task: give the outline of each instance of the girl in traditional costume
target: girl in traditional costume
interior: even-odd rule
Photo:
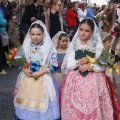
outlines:
[[[69,42],[69,39],[68,35],[64,32],[63,31],[59,31],[52,39],[53,42],[57,52],[57,57],[58,67],[55,72],[54,75],[59,86],[61,88],[62,83],[63,81],[64,75],[61,71],[61,65],[62,63],[67,50]]]
[[[15,95],[14,99],[15,113],[15,120],[58,120],[60,116],[59,109],[59,96],[57,83],[55,83],[55,79],[51,76],[54,71],[54,67],[57,67],[57,56],[56,51],[53,46],[49,35],[44,24],[40,21],[38,20],[32,24],[28,32],[23,44],[23,48],[26,60],[30,62],[30,66],[27,68],[23,68],[22,72],[18,75],[17,82],[15,86]]]
[[[113,109],[111,104],[111,100],[106,85],[105,75],[103,74],[104,68],[99,66],[95,61],[95,59],[97,59],[100,57],[103,47],[100,35],[99,34],[95,24],[93,20],[89,18],[85,18],[87,19],[82,20],[76,33],[69,47],[62,65],[62,72],[67,74],[65,77],[62,87],[61,104],[61,114],[62,120],[113,120]]]
[[[113,109],[114,113],[113,111],[114,115],[113,113],[114,119],[115,120],[120,120],[120,107],[117,95],[116,81],[114,75],[114,73],[112,74],[109,73],[109,67],[106,67],[105,72],[106,79],[106,83],[110,97],[112,102]],[[104,48],[104,49],[109,50],[110,50],[112,44],[112,40],[113,38],[109,33],[103,32],[101,35],[102,41]]]

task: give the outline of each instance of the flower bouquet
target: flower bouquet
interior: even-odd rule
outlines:
[[[96,18],[98,21],[101,20],[101,14],[99,12],[96,16]]]
[[[9,50],[9,53],[6,53],[6,57],[7,63],[9,66],[10,69],[13,65],[18,66],[22,66],[26,63],[26,59],[22,56],[23,54],[23,50],[21,46],[17,48],[13,48]]]
[[[104,23],[109,26],[109,24],[107,20],[107,16],[106,15],[102,15],[101,18],[101,19],[103,22]]]
[[[117,62],[120,61],[120,55],[115,55],[112,51],[114,50],[112,49],[110,53],[109,51],[105,49],[104,48],[100,57],[97,61],[100,66],[106,65],[104,66],[109,67],[109,73],[112,74],[112,71],[115,70],[115,71],[119,76],[120,72],[120,68]]]
[[[101,20],[107,20],[107,16],[105,15],[101,15]]]

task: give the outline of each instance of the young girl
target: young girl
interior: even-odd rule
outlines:
[[[109,67],[106,67],[105,71],[106,79],[106,83],[110,97],[111,99],[114,112],[113,117],[114,115],[114,120],[119,120],[120,118],[119,119],[120,113],[120,107],[117,95],[116,88],[116,81],[113,75],[115,74],[111,75],[109,73]],[[104,32],[101,34],[101,36],[104,48],[105,49],[110,50],[113,37],[108,33]]]
[[[69,47],[67,52],[63,63],[61,68],[63,73],[67,73],[62,86],[61,105],[61,114],[62,120],[109,120],[113,120],[113,109],[111,104],[111,100],[106,86],[105,79],[105,75],[101,72],[105,69],[101,67],[96,63],[88,59],[88,56],[98,59],[100,57],[103,47],[101,40],[101,38],[96,27],[95,23],[92,19],[88,18],[86,18],[80,22],[79,28],[76,33]],[[88,55],[87,57],[85,56]]]
[[[65,56],[69,41],[68,35],[64,32],[63,31],[59,31],[52,39],[55,47],[57,51],[57,55],[58,67],[54,74],[55,77],[60,88],[61,88],[62,83],[64,76],[65,75],[61,73],[61,65],[63,61],[64,57]]]
[[[55,83],[55,81],[52,76],[52,74],[54,71],[54,67],[57,67],[57,57],[56,52],[53,46],[49,35],[44,24],[40,21],[38,20],[32,24],[27,34],[23,44],[23,48],[26,60],[31,64],[28,68],[23,68],[17,79],[17,82],[15,86],[15,96],[14,100],[15,112],[15,120],[59,120],[60,115],[59,112],[59,96],[57,83]]]
[[[113,38],[112,35],[108,34],[110,33],[104,32],[101,34],[102,41],[104,48],[105,49],[109,50],[111,47]]]
[[[10,20],[9,21],[8,28],[8,32],[10,43],[10,47],[18,47],[20,44],[20,38],[19,27],[17,19],[17,15],[12,14]]]

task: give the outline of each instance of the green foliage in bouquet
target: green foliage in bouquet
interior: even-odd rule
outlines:
[[[99,59],[97,60],[98,64],[102,66],[103,65],[104,65],[111,68],[114,67],[115,61],[115,55],[114,55],[107,50],[105,49],[103,49],[102,53]]]
[[[107,20],[107,16],[105,15],[101,15],[101,20]]]
[[[27,60],[23,57],[20,58],[14,59],[13,59],[9,61],[7,61],[7,63],[9,66],[10,69],[13,65],[16,66],[21,66],[25,65],[26,61]]]
[[[101,18],[101,14],[99,12],[96,16],[97,19]]]
[[[19,48],[14,48],[10,49],[9,53],[7,54],[6,52],[6,57],[7,63],[11,69],[11,66],[15,65],[16,66],[22,66],[26,64],[26,60],[23,56],[23,50],[22,46],[17,47]]]

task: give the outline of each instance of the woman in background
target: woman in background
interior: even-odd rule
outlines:
[[[2,34],[6,32],[6,30],[7,20],[5,19],[4,18],[3,10],[1,8],[1,0],[0,1],[0,33],[2,33]],[[2,70],[2,66],[3,62],[2,63],[3,57],[4,56],[5,58],[5,54],[3,50],[3,46],[1,38],[1,35],[0,37],[0,75],[4,75],[8,74],[4,71],[6,70]],[[6,59],[5,60],[6,62]]]
[[[45,11],[41,17],[41,21],[43,21],[45,23],[47,30],[50,35],[51,38],[53,38],[56,33],[60,31],[63,31],[63,18],[61,12],[61,1],[59,0],[51,0],[50,3],[50,8],[46,10]]]

